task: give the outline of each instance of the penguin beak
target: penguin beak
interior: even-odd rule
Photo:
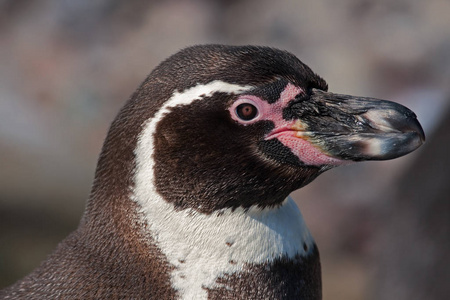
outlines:
[[[402,105],[389,101],[370,98],[336,94],[313,88],[310,99],[303,101],[294,101],[289,107],[290,114],[295,121],[296,136],[310,142],[326,155],[342,160],[360,161],[365,160],[386,160],[402,156],[418,148],[425,140],[424,132],[414,113]]]

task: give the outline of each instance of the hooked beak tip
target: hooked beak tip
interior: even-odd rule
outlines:
[[[422,127],[415,116],[413,118],[409,118],[407,122],[405,122],[405,127],[399,129],[405,132],[413,132],[417,134],[419,136],[421,144],[423,144],[425,141],[426,140],[424,131]]]

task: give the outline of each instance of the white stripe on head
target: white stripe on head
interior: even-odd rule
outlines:
[[[158,122],[175,106],[186,105],[219,92],[240,94],[253,87],[236,85],[218,81],[214,81],[205,85],[198,85],[182,92],[176,92],[144,126],[139,138],[135,152],[136,158],[136,166],[132,199],[137,202],[141,208],[141,212],[155,242],[167,259],[175,268],[171,275],[172,285],[183,299],[207,299],[207,291],[203,288],[212,288],[217,287],[216,279],[222,275],[241,271],[246,263],[257,264],[264,263],[273,258],[284,256],[293,257],[297,254],[305,255],[304,244],[308,247],[309,251],[313,248],[314,242],[303,220],[301,213],[292,199],[288,198],[281,207],[274,209],[264,209],[252,208],[248,210],[240,209],[226,209],[207,215],[191,209],[176,211],[173,205],[164,200],[156,190],[154,182],[154,135]]]

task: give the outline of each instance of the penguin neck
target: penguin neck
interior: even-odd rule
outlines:
[[[216,92],[233,93],[238,94],[251,87],[239,86],[218,81],[207,84],[195,86],[182,92],[175,92],[154,115],[143,124],[134,151],[135,159],[131,200],[137,204],[141,228],[151,235],[151,240],[164,256],[171,268],[170,275],[172,286],[183,299],[207,298],[207,289],[217,288],[219,276],[244,271],[248,266],[269,264],[276,259],[293,259],[299,256],[309,256],[315,251],[314,242],[294,201],[288,198],[280,207],[260,209],[253,207],[246,209],[222,209],[206,215],[191,208],[177,210],[172,203],[167,201],[157,192],[154,159],[155,135],[159,123],[172,107],[189,104],[198,99],[209,96]]]
[[[288,197],[280,207],[260,209],[254,206],[248,209],[225,209],[209,214],[204,214],[191,209],[177,210],[156,193],[144,195],[136,188],[133,199],[141,208],[142,227],[149,231],[153,241],[165,256],[167,260],[174,268],[170,275],[172,285],[186,300],[196,295],[206,295],[205,288],[212,288],[217,287],[216,279],[225,274],[231,274],[242,271],[249,265],[270,263],[277,259],[293,259],[299,255],[304,257],[312,254],[315,244],[313,239],[304,221],[301,213],[294,201]]]

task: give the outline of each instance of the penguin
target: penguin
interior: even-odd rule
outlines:
[[[356,161],[394,159],[417,149],[425,140],[424,132],[414,113],[402,105],[389,101],[331,93],[325,81],[290,52],[262,46],[199,45],[186,48],[171,56],[156,67],[124,105],[111,125],[100,154],[90,195],[78,228],[59,244],[43,263],[26,277],[0,292],[0,299],[322,299],[321,269],[318,249],[299,209],[289,194],[309,183],[324,171]]]

